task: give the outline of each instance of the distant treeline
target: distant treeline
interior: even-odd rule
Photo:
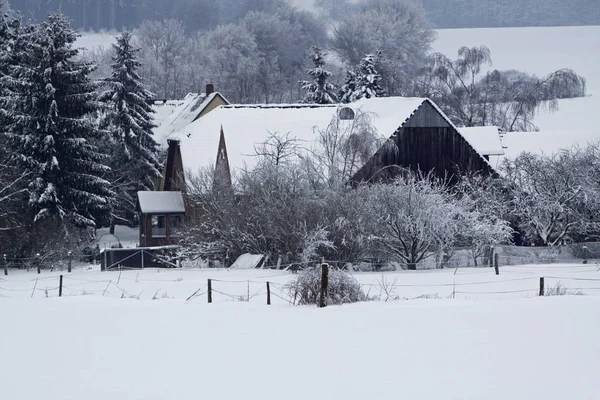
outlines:
[[[184,22],[186,28],[192,31],[203,29],[212,29],[219,25],[235,22],[242,18],[250,11],[273,11],[285,0],[135,0],[8,0],[12,9],[19,11],[27,19],[42,20],[51,12],[59,10],[71,20],[71,26],[78,29],[93,30],[136,28],[145,20],[160,20],[170,18],[175,18]]]
[[[212,29],[219,25],[238,21],[251,11],[273,11],[285,0],[80,0],[9,0],[13,9],[20,11],[26,19],[42,20],[51,11],[60,10],[71,19],[73,28],[88,30],[135,28],[145,20],[159,20],[167,18],[176,18],[183,21],[187,30]],[[420,0],[427,12],[428,17],[435,28],[495,27],[523,26],[600,25],[600,0]]]
[[[544,26],[561,26],[600,25],[600,0],[421,0],[426,11],[428,18],[435,28],[497,27]]]

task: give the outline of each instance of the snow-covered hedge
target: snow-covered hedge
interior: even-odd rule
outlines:
[[[366,296],[363,292],[360,283],[350,274],[344,271],[336,269],[330,269],[328,276],[328,291],[326,301],[328,305],[350,303],[352,303],[366,300]],[[321,284],[321,267],[305,269],[298,274],[297,278],[288,284],[288,289],[291,297],[295,299],[296,304],[302,305],[317,304],[319,299]]]

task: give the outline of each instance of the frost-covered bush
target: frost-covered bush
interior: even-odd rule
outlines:
[[[555,286],[551,286],[545,289],[545,296],[555,296],[576,295],[583,295],[584,293],[577,289],[574,290],[562,285],[559,281]]]
[[[362,290],[360,283],[350,274],[344,271],[335,269],[329,269],[328,280],[328,287],[326,301],[327,305],[337,304],[352,303],[366,300],[366,297]],[[301,305],[318,304],[319,297],[321,286],[321,267],[316,268],[309,268],[299,273],[297,278],[288,284],[288,289],[291,297],[295,299],[296,303]]]

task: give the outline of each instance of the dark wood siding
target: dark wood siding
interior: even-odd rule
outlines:
[[[424,173],[432,172],[437,177],[454,181],[461,173],[469,171],[479,171],[486,174],[493,174],[494,172],[487,162],[470,145],[442,116],[430,103],[424,102],[402,127],[395,132],[390,139],[394,145],[386,144],[358,171],[353,180],[357,182],[364,181],[389,179],[402,173],[402,169],[407,169]]]
[[[183,166],[180,149],[178,141],[169,141],[167,163],[165,168],[164,179],[162,187],[162,191],[180,191],[185,192],[185,188],[180,185],[180,181],[183,176]]]

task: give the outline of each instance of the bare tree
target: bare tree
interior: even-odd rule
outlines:
[[[141,43],[143,51],[142,56],[145,66],[144,77],[146,82],[154,82],[155,86],[149,89],[166,99],[182,97],[181,82],[183,72],[182,67],[182,62],[187,39],[184,31],[184,27],[181,21],[173,19],[158,21],[144,21],[136,33]]]
[[[336,114],[325,129],[316,129],[317,140],[310,152],[312,161],[310,164],[319,177],[321,175],[321,182],[330,187],[334,187],[347,184],[353,176],[375,152],[381,145],[384,140],[375,129],[372,124],[373,115],[358,110],[354,111],[354,119],[342,119],[339,114],[344,111],[341,106]]]
[[[484,67],[492,65],[491,52],[486,46],[472,47],[460,47],[457,60],[452,60],[440,53],[435,53],[430,56],[428,66],[417,90],[418,95],[431,97],[458,126],[475,126],[496,125],[507,131],[521,131],[536,130],[533,119],[537,110],[544,106],[553,111],[558,110],[558,98],[582,96],[585,92],[585,80],[572,70],[564,69],[556,71],[543,78],[538,78],[514,71],[493,71],[483,74]]]
[[[398,179],[391,184],[377,184],[360,188],[369,192],[369,201],[365,206],[372,210],[371,227],[373,239],[388,258],[405,264],[408,269],[416,269],[417,263],[434,254],[435,250],[453,242],[457,234],[457,222],[466,211],[459,206],[442,186],[427,179],[419,180],[413,177],[406,179]]]
[[[552,246],[558,244],[577,226],[582,223],[582,216],[577,211],[577,205],[581,202],[583,194],[582,182],[578,177],[578,171],[571,168],[567,153],[564,152],[548,156],[538,156],[528,153],[521,154],[513,161],[507,161],[502,165],[502,169],[507,178],[513,183],[514,209],[515,214],[532,241],[547,246]]]

